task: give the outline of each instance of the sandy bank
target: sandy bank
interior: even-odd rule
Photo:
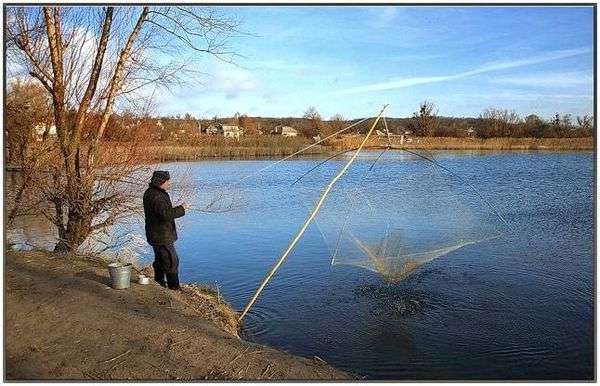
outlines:
[[[154,284],[143,286],[135,284],[128,290],[113,290],[108,285],[108,272],[101,263],[58,257],[41,252],[7,252],[5,270],[5,332],[6,376],[7,380],[102,379],[106,380],[147,379],[179,379],[183,380],[204,379],[346,379],[350,376],[316,359],[307,359],[239,339],[236,335],[235,319],[226,303],[217,301],[210,293],[189,288],[181,293],[170,291]]]

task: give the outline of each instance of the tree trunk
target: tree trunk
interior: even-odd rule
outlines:
[[[55,247],[53,252],[67,253],[74,252],[85,240],[89,235],[91,231],[91,223],[92,221],[91,216],[87,216],[77,211],[71,211],[70,209],[68,216],[68,221],[65,229],[63,233]]]

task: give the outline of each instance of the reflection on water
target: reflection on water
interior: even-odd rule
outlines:
[[[319,231],[312,227],[263,293],[245,321],[247,335],[254,340],[306,356],[316,355],[337,367],[374,379],[591,379],[593,375],[594,345],[594,246],[593,155],[584,153],[487,153],[479,154],[440,152],[435,155],[445,166],[459,172],[481,191],[508,221],[509,230],[504,237],[466,246],[420,267],[406,281],[389,285],[373,272],[353,266],[331,266],[328,250]],[[182,280],[215,283],[236,309],[241,309],[306,216],[306,206],[289,191],[289,183],[316,164],[318,159],[296,159],[243,189],[248,204],[233,212],[219,213],[190,212],[178,222],[180,240],[176,243],[180,257]],[[188,168],[190,181],[201,187],[198,200],[207,200],[216,189],[272,162],[255,160],[251,161],[213,161],[161,165],[165,170]],[[44,232],[39,222],[32,219],[22,225],[34,239]],[[143,234],[139,224],[129,228],[132,233]],[[152,255],[148,246],[143,252],[148,259]]]

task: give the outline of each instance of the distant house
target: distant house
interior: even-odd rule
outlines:
[[[470,137],[474,137],[476,135],[476,131],[473,127],[469,127],[466,131],[467,136]]]
[[[238,138],[244,134],[243,128],[235,125],[225,125],[218,123],[216,124],[212,124],[204,128],[203,131],[205,134],[214,135],[222,135],[227,138]]]
[[[49,126],[50,125],[44,124],[39,124],[34,127],[34,131],[36,135],[38,141],[41,141],[44,134],[44,133],[48,132],[49,135],[56,135],[56,126],[53,124]]]
[[[221,125],[220,134],[222,133],[223,136],[227,138],[239,138],[242,134],[243,136],[243,130],[241,127],[233,125]]]
[[[206,126],[205,128],[201,128],[201,132],[202,132],[209,135],[215,135],[219,134],[219,129],[220,125],[216,124],[217,125],[213,124]]]
[[[277,125],[272,132],[272,134],[275,134],[285,136],[292,137],[298,136],[298,131],[292,127],[288,126]]]

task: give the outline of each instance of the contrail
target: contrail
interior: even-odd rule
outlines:
[[[484,73],[542,63],[567,58],[584,54],[591,52],[591,48],[576,48],[549,52],[540,56],[524,59],[502,62],[495,62],[486,64],[476,69],[449,75],[421,77],[403,78],[396,78],[389,81],[348,88],[336,91],[331,94],[336,95],[346,95],[403,88],[424,84],[435,83],[464,78]]]

